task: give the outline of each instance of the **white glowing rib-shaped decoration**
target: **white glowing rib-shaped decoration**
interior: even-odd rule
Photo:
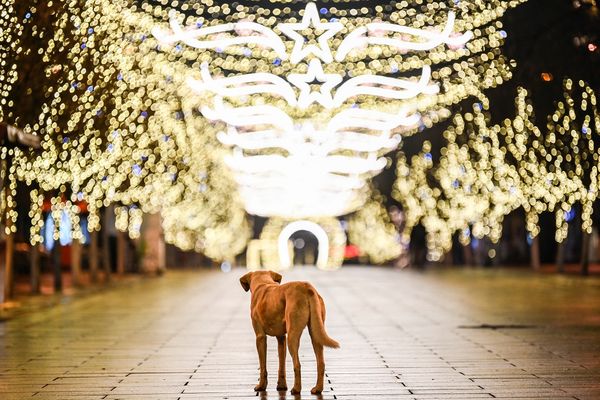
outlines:
[[[274,32],[270,29],[260,24],[248,21],[242,21],[234,23],[223,24],[210,27],[200,28],[193,27],[184,29],[179,23],[176,18],[176,14],[173,10],[170,14],[170,22],[171,32],[167,32],[157,27],[153,28],[152,33],[159,42],[167,45],[171,45],[180,41],[192,47],[199,49],[224,49],[231,46],[251,44],[255,44],[267,48],[273,49],[281,60],[287,60],[287,54],[285,45],[281,38]],[[233,37],[210,39],[209,37],[213,35],[225,34],[226,33],[231,33]],[[203,40],[199,40],[199,38],[207,38]],[[241,34],[247,32],[251,34]]]
[[[332,107],[338,107],[348,99],[358,95],[367,95],[398,100],[405,100],[414,98],[421,94],[435,94],[439,92],[439,87],[434,84],[430,84],[431,70],[430,66],[424,65],[421,76],[418,81],[409,80],[386,77],[375,75],[362,75],[351,79],[347,81],[338,88],[334,97]]]
[[[301,181],[305,181],[310,184],[313,190],[337,192],[341,191],[356,190],[364,188],[366,184],[365,180],[352,176],[347,176],[327,173],[329,174],[320,174],[320,179],[315,179],[310,173],[304,176],[310,175],[310,183],[305,179],[294,179],[294,185]],[[253,188],[259,191],[277,188],[281,189],[289,186],[291,174],[285,171],[275,172],[271,172],[263,174],[250,174],[239,171],[234,178],[238,184]]]
[[[294,128],[294,123],[287,113],[276,107],[264,105],[260,106],[236,107],[227,107],[223,105],[222,99],[216,98],[214,101],[214,109],[207,106],[201,108],[202,114],[208,119],[213,121],[220,120],[231,126],[242,127],[246,127],[268,125],[273,125],[285,131],[292,131]]]
[[[335,115],[330,121],[327,126],[327,131],[339,131],[348,128],[359,128],[383,131],[391,131],[401,126],[409,128],[417,124],[420,120],[420,116],[416,113],[408,117],[403,110],[397,114],[391,114],[375,110],[362,109],[358,108],[354,108],[345,110]]]
[[[201,70],[202,81],[189,78],[188,84],[192,89],[199,93],[210,91],[222,97],[228,97],[232,98],[245,96],[262,93],[283,97],[287,101],[290,106],[295,106],[297,101],[295,91],[289,83],[280,77],[269,73],[256,73],[239,75],[223,78],[215,79],[211,76],[207,63],[202,63]]]
[[[375,135],[349,131],[344,131],[335,133],[329,132],[320,132],[321,135],[328,136],[328,138],[319,143],[317,148],[315,148],[315,153],[326,155],[339,150],[350,150],[358,152],[378,152],[395,148],[401,141],[401,135],[389,136],[389,132],[379,135]],[[227,133],[223,132],[218,133],[217,138],[223,145],[239,147],[243,150],[257,150],[273,148],[280,148],[285,150],[291,154],[297,152],[300,145],[297,140],[293,139],[276,131],[266,131],[239,133],[231,128]]]
[[[380,45],[394,47],[401,50],[414,51],[428,51],[442,44],[446,44],[452,46],[462,46],[472,38],[473,34],[469,31],[461,35],[452,37],[455,23],[455,16],[454,12],[449,12],[448,16],[448,20],[445,27],[441,32],[418,29],[390,23],[371,23],[356,29],[346,36],[338,48],[335,58],[338,62],[344,61],[346,57],[353,49],[363,47],[367,45]],[[376,31],[382,34],[397,34],[409,35],[419,38],[424,39],[424,41],[408,41],[401,38],[380,36],[364,36],[370,31]]]
[[[275,188],[258,192],[242,185],[239,190],[241,195],[245,200],[245,207],[248,213],[265,217],[276,216],[293,219],[300,218],[334,216],[340,216],[352,212],[365,201],[365,194],[351,191],[331,192],[325,192],[313,191],[311,187],[298,183],[297,187],[298,191],[282,193],[280,189]]]
[[[333,155],[325,157],[311,157],[310,155],[305,157],[286,157],[279,155],[267,155],[245,156],[239,152],[234,152],[234,155],[226,157],[225,161],[232,169],[249,173],[267,173],[274,170],[282,170],[289,169],[291,164],[295,164],[301,172],[307,164],[318,166],[319,171],[333,173],[354,175],[371,174],[381,171],[387,163],[385,158],[377,158],[373,156],[366,158]]]

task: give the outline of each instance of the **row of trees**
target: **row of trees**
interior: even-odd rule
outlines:
[[[527,229],[533,239],[540,233],[539,220],[541,213],[554,212],[556,223],[556,240],[560,243],[565,240],[567,232],[567,220],[576,207],[581,210],[582,228],[586,234],[588,246],[594,208],[598,197],[598,173],[600,166],[600,115],[594,90],[583,81],[576,82],[566,79],[563,84],[564,98],[556,104],[556,109],[549,119],[544,130],[536,126],[534,110],[526,90],[520,87],[515,101],[516,116],[499,124],[490,124],[489,105],[487,101],[475,104],[472,111],[456,115],[451,125],[444,134],[446,145],[441,151],[438,159],[434,160],[430,143],[426,141],[420,152],[409,159],[403,152],[398,153],[397,178],[393,196],[403,204],[407,217],[406,231],[421,223],[428,232],[427,239],[431,259],[438,259],[451,248],[453,235],[458,234],[463,244],[469,243],[471,237],[480,238],[489,237],[494,243],[501,238],[503,217],[521,207],[526,213]]]

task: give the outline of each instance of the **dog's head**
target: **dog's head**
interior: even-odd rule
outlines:
[[[271,283],[281,283],[282,277],[280,274],[272,271],[254,271],[246,274],[240,278],[240,283],[245,291],[249,291],[251,287],[252,282]]]

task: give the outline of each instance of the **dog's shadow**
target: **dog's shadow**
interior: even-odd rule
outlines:
[[[262,400],[302,400],[302,394],[294,395],[290,394],[289,392],[285,391],[272,392],[270,396],[267,391],[258,392],[258,397]],[[305,399],[318,400],[323,400],[323,396],[321,394],[317,395],[312,395],[312,394],[308,397],[304,397]]]

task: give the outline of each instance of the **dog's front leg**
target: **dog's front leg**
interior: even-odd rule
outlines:
[[[258,385],[253,389],[256,391],[262,391],[266,390],[267,384],[267,372],[266,363],[267,341],[266,334],[256,334],[256,345],[259,358],[260,372],[260,377]]]
[[[279,367],[278,376],[277,391],[287,391],[286,374],[285,368],[286,354],[287,351],[286,346],[286,336],[277,336],[278,343],[278,347]]]

